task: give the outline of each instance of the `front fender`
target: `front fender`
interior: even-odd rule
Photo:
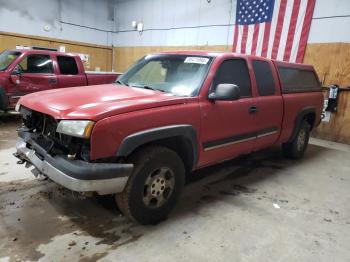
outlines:
[[[118,150],[117,155],[118,157],[122,157],[130,155],[135,149],[147,143],[163,139],[175,137],[183,137],[187,139],[191,143],[192,147],[193,157],[193,166],[195,166],[198,160],[198,144],[197,135],[196,131],[192,125],[187,125],[173,125],[154,128],[135,133],[124,138]]]

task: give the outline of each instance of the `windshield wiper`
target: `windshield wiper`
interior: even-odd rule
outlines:
[[[116,83],[123,85],[130,86],[128,84],[123,82],[119,80],[117,80]]]
[[[132,87],[141,88],[155,91],[166,92],[165,90],[159,89],[146,85],[132,85]]]

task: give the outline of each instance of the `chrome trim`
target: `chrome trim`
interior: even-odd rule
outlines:
[[[255,135],[254,137],[247,138],[234,141],[227,143],[214,146],[205,148],[204,151],[207,151],[223,147],[239,143],[252,140],[257,138],[255,137]]]
[[[122,192],[128,180],[128,177],[121,177],[109,179],[93,180],[80,180],[69,176],[56,168],[46,161],[41,159],[37,157],[34,150],[27,148],[26,143],[22,138],[18,137],[17,139],[16,146],[17,152],[19,156],[29,162],[41,173],[47,176],[56,183],[61,185],[73,191],[82,192],[96,192],[101,195],[109,194],[118,193]]]
[[[259,138],[267,136],[274,134],[278,132],[278,129],[264,133],[259,134],[251,136],[251,137],[246,138],[234,141],[222,144],[210,147],[204,148],[204,151],[207,151],[223,147],[239,143],[248,141]]]
[[[276,131],[272,131],[267,133],[260,134],[256,137],[258,138],[270,135],[274,134],[278,132],[278,130],[274,130]]]

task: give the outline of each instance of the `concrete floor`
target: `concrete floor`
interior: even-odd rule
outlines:
[[[12,154],[14,149],[16,121],[11,118],[0,118],[0,261],[40,260],[45,261],[134,261],[350,261],[350,146],[313,139],[302,161],[293,161],[281,158],[278,147],[196,172],[190,178],[182,199],[168,220],[154,226],[141,226],[130,222],[120,215],[110,197],[89,198],[85,199],[61,188],[51,182],[35,180],[29,171],[22,166],[18,166]]]

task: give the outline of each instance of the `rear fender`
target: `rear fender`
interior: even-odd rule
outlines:
[[[287,143],[293,141],[295,138],[297,134],[303,120],[304,119],[309,115],[312,114],[316,115],[316,108],[314,107],[305,107],[298,112],[295,122],[293,131]],[[312,129],[315,126],[311,126]]]

